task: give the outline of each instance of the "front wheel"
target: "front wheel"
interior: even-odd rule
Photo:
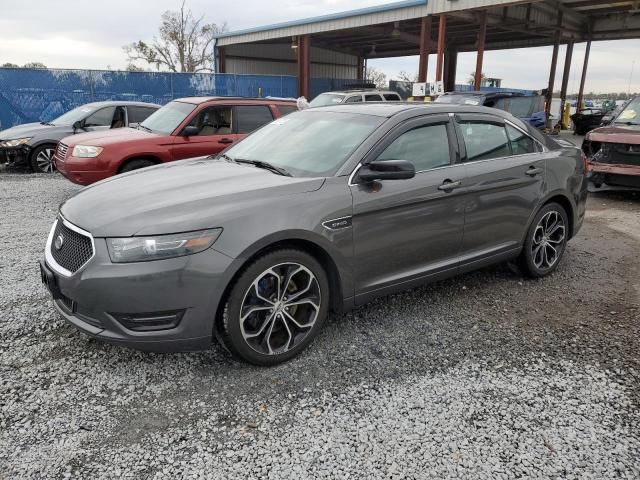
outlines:
[[[233,286],[226,302],[221,325],[222,340],[231,352],[245,361],[262,366],[273,365],[289,360],[305,348],[318,333],[327,315],[329,299],[329,289],[327,276],[323,268],[315,258],[303,251],[291,249],[284,249],[268,253],[254,261],[240,276]]]
[[[54,161],[55,145],[41,145],[33,150],[30,157],[30,165],[32,170],[36,173],[52,173],[56,170]]]
[[[155,165],[153,161],[145,159],[134,159],[130,160],[121,167],[120,173],[124,173],[143,168],[149,167]]]
[[[521,257],[521,265],[525,273],[534,278],[543,277],[553,272],[557,267],[565,251],[569,233],[569,224],[567,214],[564,208],[556,203],[549,203],[540,210],[535,217],[529,229]]]

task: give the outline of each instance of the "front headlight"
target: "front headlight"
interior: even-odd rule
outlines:
[[[72,152],[72,156],[79,158],[92,158],[96,157],[103,151],[103,147],[90,146],[78,145],[74,147]]]
[[[139,262],[163,259],[193,254],[206,250],[215,242],[222,232],[221,228],[176,234],[144,237],[108,238],[107,243],[111,261],[115,263],[122,263]]]
[[[24,138],[8,140],[0,142],[0,147],[14,147],[22,145],[29,143],[27,142],[33,137],[26,137]]]

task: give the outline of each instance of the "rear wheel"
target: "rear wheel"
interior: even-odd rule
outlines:
[[[292,358],[305,348],[317,334],[326,318],[329,300],[329,289],[327,276],[323,268],[315,258],[303,251],[291,249],[284,249],[268,253],[254,261],[239,277],[232,288],[226,302],[221,325],[222,340],[231,352],[244,360],[257,365],[274,365]]]
[[[52,173],[56,170],[54,162],[55,145],[49,144],[39,146],[32,151],[30,158],[30,165],[32,170],[36,173]]]
[[[565,251],[569,233],[567,213],[563,207],[556,203],[549,203],[540,210],[534,219],[528,232],[520,262],[524,272],[533,277],[542,277],[548,275],[556,269]]]
[[[130,160],[122,166],[119,173],[124,173],[139,169],[144,168],[155,165],[153,161],[145,159],[134,159]]]

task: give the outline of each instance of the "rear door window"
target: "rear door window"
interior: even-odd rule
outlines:
[[[535,142],[528,136],[524,133],[517,129],[509,125],[506,125],[506,128],[510,143],[513,156],[514,155],[520,155],[525,154],[532,153],[536,152]]]
[[[128,119],[129,123],[140,123],[142,122],[153,113],[156,109],[148,107],[132,106],[127,107],[128,113]]]
[[[464,120],[459,122],[459,126],[464,140],[467,154],[467,161],[475,161],[506,157],[511,155],[511,150],[509,140],[504,125],[497,123],[478,121],[473,120],[469,121]]]
[[[440,124],[432,124],[418,127],[405,132],[395,139],[382,153],[378,158],[380,160],[406,160],[413,163],[417,172],[423,171],[438,167],[445,166],[450,164],[450,149],[447,128],[445,122]]]
[[[381,95],[377,94],[365,94],[365,102],[373,101],[372,102],[382,101],[382,99]]]
[[[249,133],[266,124],[273,120],[273,116],[269,107],[265,105],[245,105],[234,107],[236,112],[237,133],[242,134]]]
[[[388,101],[401,101],[400,95],[391,93],[389,94],[385,94],[383,95],[385,100]]]
[[[298,110],[297,106],[293,106],[277,105],[277,108],[280,113],[281,116],[284,116],[294,112],[299,111]]]

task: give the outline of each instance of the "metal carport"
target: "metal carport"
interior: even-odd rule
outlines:
[[[310,79],[320,77],[362,80],[367,59],[400,56],[419,55],[419,82],[427,81],[428,54],[437,54],[435,80],[444,82],[445,90],[454,89],[457,56],[458,52],[478,51],[475,88],[479,88],[484,51],[543,46],[553,46],[550,69],[547,104],[550,108],[560,44],[567,44],[561,92],[561,97],[565,99],[573,48],[575,42],[587,42],[579,94],[582,100],[591,41],[640,38],[640,1],[550,0],[517,1],[507,0],[405,0],[384,5],[221,34],[217,36],[216,57],[218,72],[239,73],[288,74],[298,76],[298,95],[310,96]]]

